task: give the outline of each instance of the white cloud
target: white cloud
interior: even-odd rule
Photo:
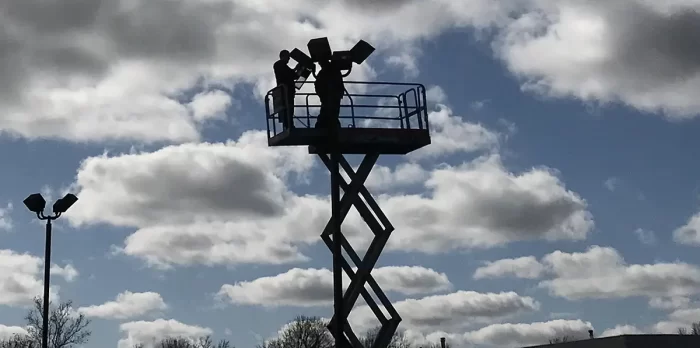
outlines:
[[[515,292],[483,293],[471,291],[458,291],[450,294],[429,296],[418,299],[408,299],[396,302],[394,306],[403,319],[401,327],[422,331],[441,329],[457,329],[480,323],[486,323],[509,317],[517,314],[539,310],[540,304],[531,297],[521,296]],[[374,313],[366,306],[359,306],[352,311],[348,319],[355,331],[360,332],[371,328],[374,317]]]
[[[426,98],[429,105],[433,103],[446,105],[445,104],[447,101],[447,96],[443,89],[440,86],[434,85],[428,87],[426,91]]]
[[[0,119],[0,130],[29,138],[46,137],[77,141],[99,141],[107,139],[178,142],[198,141],[203,123],[210,119],[180,99],[194,90],[210,91],[212,86],[252,82],[260,92],[268,87],[272,76],[270,66],[281,48],[303,47],[310,37],[328,36],[336,47],[350,47],[360,38],[365,38],[378,48],[376,56],[391,64],[400,64],[412,75],[422,40],[455,28],[487,29],[497,27],[494,53],[524,82],[525,88],[556,96],[573,96],[585,100],[618,100],[643,110],[664,110],[674,117],[685,117],[697,113],[700,107],[693,93],[700,83],[697,53],[690,48],[697,39],[695,3],[636,1],[627,3],[541,0],[496,2],[487,0],[465,1],[439,0],[428,2],[410,0],[383,2],[332,1],[321,4],[313,0],[294,0],[281,5],[276,1],[117,0],[108,2],[31,1],[11,2],[2,18],[0,106],[5,111]],[[359,71],[372,70],[372,58]],[[666,43],[666,37],[675,37],[673,44]]]
[[[13,225],[12,220],[10,214],[12,211],[13,207],[12,203],[8,203],[6,207],[4,208],[0,208],[0,230],[4,230],[7,231],[12,229]]]
[[[693,1],[675,1],[661,2],[645,0],[636,0],[621,2],[573,0],[566,1],[534,0],[529,2],[519,16],[502,28],[498,38],[493,44],[494,50],[512,72],[522,79],[524,89],[556,97],[574,97],[582,100],[603,102],[618,101],[644,111],[662,111],[672,118],[692,117],[700,112],[700,104],[694,91],[700,87],[700,68],[698,51],[692,48],[700,33],[696,25],[700,17],[698,3]],[[673,36],[672,42],[665,39]]]
[[[606,337],[623,335],[636,334],[644,334],[645,332],[635,326],[631,325],[618,325],[613,328],[609,329],[602,332],[599,337]]]
[[[642,229],[643,228],[637,228],[634,232],[640,242],[646,245],[652,245],[656,244],[656,237],[654,231]]]
[[[297,196],[288,190],[284,181],[291,174],[303,175],[313,164],[313,158],[302,148],[268,149],[265,132],[247,132],[236,142],[214,144],[204,143],[166,147],[152,153],[125,154],[112,157],[103,156],[86,159],[79,169],[75,185],[81,198],[68,217],[73,224],[80,225],[104,222],[119,226],[133,226],[139,229],[127,238],[121,252],[141,258],[152,264],[165,267],[174,264],[230,264],[250,262],[265,263],[281,263],[306,259],[297,248],[299,244],[316,242],[327,217],[327,201],[311,196]],[[103,211],[99,206],[110,206],[109,211]],[[170,216],[165,223],[163,216]]]
[[[416,49],[406,49],[406,50],[390,56],[386,58],[386,63],[391,66],[396,66],[402,68],[404,76],[407,78],[417,78],[420,72],[418,67],[417,54]]]
[[[552,280],[541,281],[540,286],[549,289],[551,294],[570,299],[593,298],[620,298],[636,296],[657,297],[668,297],[692,295],[700,292],[700,267],[680,262],[648,264],[626,264],[623,258],[615,249],[608,247],[591,246],[586,252],[578,253],[567,253],[556,251],[543,257],[543,261],[555,276]]]
[[[163,310],[167,309],[167,306],[160,294],[153,292],[134,293],[129,291],[126,291],[117,295],[114,301],[109,301],[104,304],[80,307],[77,311],[89,317],[93,317],[109,319],[131,319],[137,317],[143,316],[151,312]]]
[[[586,209],[588,204],[574,192],[567,190],[552,170],[545,168],[535,168],[523,173],[511,173],[504,168],[499,156],[493,155],[454,167],[447,166],[433,171],[425,185],[430,193],[421,195],[383,196],[380,200],[380,205],[401,233],[394,234],[387,245],[389,249],[436,253],[465,248],[488,247],[505,244],[511,241],[534,239],[559,240],[583,240],[594,226],[591,215]]]
[[[649,301],[649,306],[653,308],[668,310],[674,309],[678,309],[684,307],[688,307],[691,301],[688,297],[679,296],[670,297],[666,298],[658,297],[651,298]]]
[[[12,250],[0,250],[0,305],[23,306],[31,303],[32,299],[43,294],[43,260],[27,253],[18,253]],[[71,282],[77,276],[77,272],[71,264],[64,267],[60,267],[54,264],[51,268],[51,272]],[[58,286],[50,285],[50,295],[53,300],[58,300]]]
[[[131,348],[138,344],[142,344],[147,348],[155,348],[154,344],[164,338],[171,337],[179,337],[193,339],[212,334],[213,331],[209,328],[185,324],[173,319],[158,319],[154,321],[136,321],[124,323],[119,326],[120,330],[125,336],[118,341],[118,348]]]
[[[193,114],[193,118],[199,122],[210,119],[222,119],[226,117],[224,113],[228,107],[232,104],[232,100],[229,94],[221,90],[213,90],[195,95],[192,101],[188,105]]]
[[[651,264],[627,264],[620,254],[612,247],[590,246],[585,252],[566,253],[558,250],[544,256],[539,262],[533,256],[494,261],[476,271],[475,278],[498,277],[510,275],[522,277],[530,271],[533,278],[536,274],[550,279],[540,280],[539,287],[547,289],[552,295],[569,299],[599,298],[621,298],[641,296],[650,298],[650,306],[657,308],[671,308],[682,305],[689,300],[684,297],[700,293],[700,267],[682,262],[662,262]]]
[[[75,280],[79,275],[79,273],[72,264],[68,264],[63,267],[59,266],[55,264],[51,266],[50,271],[51,274],[63,277],[66,281],[71,282]]]
[[[618,186],[620,182],[620,179],[615,177],[612,177],[605,180],[604,185],[608,190],[612,192],[615,191]]]
[[[700,317],[700,308],[686,308],[682,309],[678,309],[669,314],[669,319],[675,322],[679,322],[686,323],[690,324],[691,323],[697,322]]]
[[[700,315],[700,308],[687,308],[677,309],[669,314],[667,320],[663,320],[652,326],[652,330],[655,332],[667,334],[677,334],[680,328],[689,329],[693,323],[697,323]]]
[[[326,305],[333,302],[333,285],[332,272],[327,269],[303,269],[295,268],[275,276],[263,277],[250,281],[238,282],[234,285],[226,284],[221,287],[219,295],[236,304],[248,304],[268,306],[313,306]],[[446,275],[424,267],[394,266],[374,268],[372,275],[384,292],[397,292],[405,294],[431,293],[447,290],[452,286]],[[344,272],[344,288],[348,286],[350,280]]]
[[[26,329],[22,327],[16,326],[8,326],[0,324],[0,341],[8,339],[16,335],[27,335],[28,333]]]
[[[674,230],[673,235],[673,240],[677,243],[696,246],[700,245],[700,213],[697,213],[688,220],[686,224]]]
[[[329,218],[328,197],[295,194],[288,187],[294,178],[306,177],[315,161],[303,148],[268,148],[265,132],[254,131],[243,134],[239,140],[220,144],[187,144],[166,147],[154,152],[92,157],[84,160],[77,174],[74,189],[81,198],[67,217],[75,225],[102,223],[137,228],[126,240],[119,252],[144,259],[151,265],[162,267],[191,264],[284,263],[308,260],[300,248],[320,241],[318,237]],[[536,168],[517,174],[508,172],[496,154],[454,167],[447,166],[430,172],[423,188],[428,191],[419,195],[382,195],[377,198],[379,204],[400,232],[389,240],[387,249],[436,253],[451,250],[502,245],[512,241],[536,239],[557,240],[582,240],[594,226],[586,202],[575,193],[566,189],[554,171],[546,168]],[[354,208],[343,225],[346,236],[358,250],[367,244],[372,234]],[[414,166],[406,165],[390,175],[410,181],[424,174]],[[98,209],[110,205],[110,210]]]
[[[508,19],[506,5],[480,0],[465,4],[442,0],[437,4],[405,0],[398,6],[362,5],[349,1],[337,1],[320,4],[313,0],[294,0],[281,5],[276,1],[185,1],[147,0],[74,3],[66,0],[49,3],[37,0],[9,4],[3,17],[0,75],[4,81],[0,93],[0,105],[5,111],[0,121],[0,129],[26,137],[54,137],[74,141],[96,141],[106,139],[123,139],[143,141],[190,141],[198,139],[202,119],[179,100],[180,96],[200,86],[231,85],[243,82],[261,83],[272,75],[270,66],[281,48],[304,47],[309,37],[328,36],[336,47],[350,47],[360,38],[364,38],[380,49],[377,55],[405,65],[410,71],[417,52],[406,52],[405,47],[451,28],[472,26],[483,28]],[[318,29],[311,23],[318,23],[324,30]],[[396,25],[400,23],[414,23],[410,26]]]
[[[452,109],[445,105],[441,104],[437,104],[437,110],[429,112],[428,117],[430,125],[431,144],[408,154],[408,158],[415,160],[430,159],[460,153],[466,153],[484,150],[492,150],[497,148],[499,144],[499,134],[492,131],[479,124],[465,122],[461,116],[454,115]]]
[[[499,277],[506,275],[512,275],[519,278],[532,279],[536,279],[540,277],[546,269],[534,256],[529,256],[512,259],[503,259],[492,262],[486,262],[486,265],[478,268],[473,275],[474,279],[492,278]]]
[[[588,329],[593,329],[591,323],[578,320],[554,320],[546,322],[522,323],[515,324],[507,323],[490,325],[475,331],[464,334],[464,340],[473,344],[478,344],[489,345],[499,347],[508,347],[547,344],[549,339],[566,336],[578,338],[588,338]]]
[[[428,177],[430,173],[419,164],[410,162],[397,165],[394,169],[384,166],[375,166],[365,182],[365,186],[373,192],[384,192],[411,185],[422,184]]]

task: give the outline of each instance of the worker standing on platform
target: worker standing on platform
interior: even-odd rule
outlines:
[[[321,102],[321,107],[316,126],[317,128],[335,126],[340,127],[339,117],[341,101],[345,90],[342,74],[340,70],[332,61],[325,60],[320,62],[321,69],[317,75],[316,80],[314,84],[316,93],[319,97]]]
[[[280,112],[279,116],[283,124],[283,129],[294,128],[294,123],[293,119],[294,115],[295,85],[295,81],[298,76],[298,74],[287,65],[290,59],[290,52],[287,50],[282,50],[279,54],[279,59],[273,66],[277,84],[279,86],[285,86],[284,90],[286,91],[286,101],[284,110]]]

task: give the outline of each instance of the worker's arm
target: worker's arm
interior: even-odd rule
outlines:
[[[293,83],[296,79],[296,73],[287,65],[279,61],[273,65],[274,73],[278,80],[285,81]]]

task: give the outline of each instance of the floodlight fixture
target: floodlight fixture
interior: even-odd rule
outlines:
[[[298,63],[294,70],[297,74],[297,78],[295,81],[295,88],[300,89],[312,73],[316,78],[316,63],[332,62],[338,70],[345,71],[341,76],[346,77],[351,73],[353,64],[362,64],[376,49],[364,40],[360,40],[352,49],[344,51],[333,51],[330,46],[327,36],[309,40],[307,46],[310,56],[295,47],[290,53],[290,58],[294,60]]]
[[[314,62],[329,61],[332,57],[332,51],[327,37],[318,38],[312,39],[308,42],[307,47],[312,58]]]
[[[27,197],[23,202],[28,209],[32,212],[39,214],[44,211],[46,205],[46,201],[40,193],[35,193]]]
[[[375,50],[375,48],[364,40],[360,40],[350,51],[352,58],[353,62],[359,65],[363,63]]]
[[[309,68],[314,65],[314,60],[305,53],[297,48],[294,48],[290,53],[290,58],[294,60],[301,65]]]
[[[340,70],[352,70],[353,58],[351,51],[335,51],[332,55],[332,60],[336,66]]]
[[[54,214],[58,214],[65,213],[74,203],[78,201],[78,198],[74,195],[70,193],[68,193],[62,198],[56,201],[53,206],[53,210]]]

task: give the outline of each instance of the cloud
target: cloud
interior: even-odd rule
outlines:
[[[408,154],[408,158],[413,160],[432,159],[443,156],[451,155],[459,153],[467,153],[485,150],[492,150],[497,148],[499,144],[499,134],[492,131],[479,124],[465,122],[461,116],[454,115],[452,110],[447,106],[441,104],[437,104],[437,110],[429,112],[428,119],[430,123],[431,139],[431,144]],[[432,98],[440,98],[438,96],[433,95]],[[434,95],[440,92],[433,91]]]
[[[213,91],[204,92],[196,95],[188,105],[192,112],[194,119],[200,122],[209,119],[217,119],[226,118],[224,113],[228,107],[232,105],[232,99],[227,93],[221,90],[211,90]]]
[[[646,245],[652,245],[656,244],[656,237],[654,232],[650,230],[646,230],[641,228],[637,228],[634,232],[640,242]]]
[[[280,48],[303,47],[310,37],[328,36],[336,47],[350,47],[360,38],[366,38],[379,50],[360,70],[372,70],[373,63],[398,64],[413,74],[422,41],[455,28],[482,30],[495,28],[493,51],[524,84],[524,88],[555,97],[573,96],[586,101],[620,101],[642,110],[667,112],[670,117],[690,117],[698,112],[700,105],[692,93],[700,83],[697,52],[691,48],[698,38],[697,7],[690,3],[636,0],[624,5],[608,2],[534,0],[498,2],[483,0],[463,2],[440,0],[431,2],[403,1],[400,6],[376,5],[364,6],[352,1],[334,1],[321,4],[313,0],[296,0],[281,5],[271,0],[253,2],[212,0],[55,1],[28,0],[9,4],[2,15],[0,70],[0,106],[4,111],[0,124],[1,131],[31,139],[54,138],[77,142],[115,140],[182,143],[200,140],[203,126],[224,116],[216,111],[227,102],[218,89],[251,82],[259,94],[267,89],[272,78],[270,66]],[[206,112],[201,100],[192,103],[187,96],[195,94],[208,99]],[[669,43],[667,37],[677,38]]]
[[[458,291],[450,294],[429,296],[418,299],[408,299],[396,302],[393,304],[403,320],[402,327],[421,331],[441,329],[456,329],[479,323],[486,323],[505,318],[521,313],[539,310],[540,304],[531,297],[521,296],[515,292],[483,293],[471,291]],[[371,323],[375,321],[374,313],[366,306],[359,306],[352,311],[348,319],[356,333],[372,328]]]
[[[680,328],[690,329],[693,324],[698,322],[698,317],[700,314],[700,308],[691,308],[688,307],[684,308],[680,308],[675,310],[669,314],[667,320],[663,320],[653,325],[652,331],[667,334],[677,334]]]
[[[505,276],[511,274],[517,278],[536,279],[540,277],[546,269],[534,256],[529,256],[512,259],[503,259],[492,262],[486,262],[486,265],[478,268],[473,275],[474,279],[492,278]]]
[[[396,66],[402,68],[404,77],[409,78],[415,78],[419,76],[420,70],[419,72],[417,57],[419,53],[417,49],[412,49],[408,48],[403,51],[397,53],[393,55],[388,56],[385,61],[387,65],[392,66]]]
[[[120,324],[119,329],[125,336],[118,341],[118,348],[130,348],[138,344],[142,344],[147,348],[155,348],[154,343],[168,337],[178,337],[194,339],[212,334],[213,331],[209,328],[185,324],[173,319],[158,319],[154,321],[136,321]]]
[[[667,310],[678,309],[684,307],[688,307],[691,301],[688,297],[678,296],[665,298],[661,297],[654,297],[649,300],[649,306],[653,308]]]
[[[73,265],[69,264],[68,263],[65,267],[61,267],[55,264],[51,266],[50,271],[51,274],[63,277],[66,281],[71,282],[75,280],[79,276],[79,272],[75,269]]]
[[[329,218],[329,196],[298,195],[289,187],[309,174],[314,162],[303,148],[268,148],[264,131],[245,132],[237,141],[169,146],[154,152],[91,157],[82,162],[73,185],[81,199],[73,208],[67,219],[76,226],[102,223],[138,229],[116,251],[140,258],[152,265],[166,268],[174,265],[259,263],[280,264],[308,260],[301,248],[320,242],[318,237]],[[400,166],[388,176],[414,182],[414,175],[429,178],[416,188],[425,190],[423,194],[401,195],[379,195],[376,200],[401,233],[395,234],[387,245],[387,249],[433,253],[478,247],[495,247],[514,241],[538,239],[555,240],[583,240],[594,225],[585,201],[575,193],[566,189],[553,170],[546,168],[535,168],[519,174],[508,172],[497,155],[490,155],[455,167],[447,166],[425,173],[413,165]],[[351,244],[359,250],[368,244],[372,233],[354,208],[344,223],[344,231]],[[98,207],[110,206],[106,212]]]
[[[667,117],[676,119],[691,117],[700,113],[700,103],[694,93],[700,85],[700,53],[695,44],[700,38],[700,7],[696,2],[680,1],[658,2],[646,0],[636,0],[623,2],[572,0],[564,1],[532,0],[514,20],[502,27],[493,45],[496,55],[504,61],[509,70],[522,80],[524,89],[555,97],[573,97],[586,101],[609,102],[618,101],[640,110],[652,112],[664,112]]]
[[[432,102],[433,103],[445,105],[447,101],[447,96],[444,90],[440,86],[434,85],[428,87],[426,91],[426,97],[429,108]]]
[[[151,312],[167,309],[167,306],[160,294],[153,292],[134,293],[129,291],[125,291],[117,295],[114,301],[109,301],[103,304],[83,307],[78,308],[78,312],[90,317],[94,317],[106,319],[131,319],[137,317],[143,316]]]
[[[220,85],[232,86],[239,83],[260,84],[272,76],[270,65],[281,48],[303,47],[310,37],[328,36],[336,47],[351,47],[360,38],[364,38],[380,49],[375,55],[393,63],[402,63],[410,72],[417,53],[404,48],[455,27],[485,28],[507,19],[507,6],[483,0],[462,4],[447,0],[440,0],[438,4],[412,1],[403,6],[360,6],[350,1],[337,1],[320,4],[313,0],[297,0],[280,5],[277,1],[244,2],[240,1],[155,0],[75,1],[62,0],[50,3],[37,0],[8,4],[2,17],[0,69],[3,85],[0,89],[0,105],[5,111],[0,119],[0,130],[29,138],[46,137],[75,141],[119,140],[185,142],[199,140],[201,126],[211,119],[190,108],[181,96],[193,93],[208,93]],[[367,16],[368,8],[373,8],[371,21]],[[396,23],[414,23],[408,27]]]
[[[366,187],[373,192],[384,192],[422,183],[428,178],[429,172],[423,168],[420,164],[408,162],[397,165],[393,170],[389,167],[378,165],[373,168],[365,183]]]
[[[4,208],[0,208],[0,230],[4,230],[7,231],[12,229],[13,227],[13,223],[10,214],[13,208],[13,207],[12,203],[8,203],[6,207]]]
[[[464,334],[464,339],[473,344],[479,344],[503,347],[523,346],[547,344],[551,338],[567,336],[578,338],[588,338],[588,330],[593,328],[590,322],[586,322],[579,320],[560,320],[562,319],[545,322],[524,323],[510,324],[512,323],[495,324],[473,331]]]
[[[644,331],[632,325],[618,325],[613,328],[609,329],[602,332],[599,337],[606,337],[624,335],[644,334]]]
[[[673,238],[676,243],[688,245],[696,246],[700,245],[700,213],[697,213],[688,220],[686,224],[674,230],[673,234]]]
[[[583,240],[593,227],[592,215],[586,210],[588,204],[575,193],[566,189],[552,170],[545,168],[535,168],[523,173],[511,173],[505,169],[498,155],[482,157],[455,167],[447,166],[434,170],[425,184],[429,194],[418,195],[384,196],[380,199],[380,205],[401,232],[393,235],[388,244],[389,249],[436,253],[475,247],[492,247],[514,241],[535,239],[558,240]]]
[[[22,327],[16,326],[8,326],[0,324],[0,341],[5,340],[11,338],[15,335],[27,335],[28,333],[26,329]]]
[[[626,264],[623,258],[615,249],[608,247],[592,246],[586,252],[578,253],[567,253],[556,251],[543,257],[543,261],[555,276],[552,280],[541,281],[540,286],[549,290],[552,295],[571,299],[594,298],[621,298],[637,296],[656,297],[668,297],[692,295],[700,292],[700,267],[681,262],[648,264]]]
[[[650,298],[650,306],[660,308],[679,305],[685,302],[684,297],[700,293],[700,267],[682,262],[663,262],[651,264],[627,264],[615,248],[593,245],[584,252],[567,253],[558,250],[546,255],[538,262],[533,256],[514,259],[506,259],[494,261],[475,271],[475,278],[513,276],[524,278],[524,274],[531,271],[548,278],[539,282],[539,287],[548,290],[551,295],[574,300],[589,298],[602,299],[622,298],[640,296]]]
[[[39,296],[43,294],[43,260],[27,253],[18,253],[12,250],[0,250],[0,305],[21,306],[27,305],[31,303],[34,297]],[[63,268],[54,264],[51,267],[51,272],[71,282],[77,276],[77,272],[71,264]],[[58,286],[50,285],[50,295],[52,299],[58,299]]]
[[[151,153],[124,154],[112,157],[102,156],[85,159],[78,172],[75,184],[81,199],[72,210],[69,219],[75,225],[106,223],[119,226],[133,226],[139,229],[127,238],[121,252],[144,259],[151,264],[165,267],[175,264],[191,264],[282,263],[307,259],[297,248],[299,243],[316,242],[320,231],[327,220],[327,201],[311,196],[298,196],[289,191],[284,181],[289,175],[306,173],[313,164],[313,158],[300,148],[276,149],[267,148],[265,132],[246,132],[237,142],[189,144],[166,147]],[[111,206],[107,212],[98,207]],[[171,217],[164,223],[163,216]]]
[[[690,323],[698,322],[697,321],[700,316],[700,308],[686,308],[682,309],[678,309],[669,314],[668,318],[675,322]]]
[[[332,272],[327,269],[305,269],[295,268],[275,276],[263,277],[250,281],[238,282],[234,285],[226,284],[221,287],[218,295],[235,304],[246,304],[268,306],[317,306],[326,305],[333,302],[333,285]],[[420,267],[398,266],[390,266],[373,269],[372,275],[384,292],[391,291],[406,294],[431,293],[448,290],[452,285],[444,273],[439,273],[431,269]],[[343,284],[347,289],[350,279],[345,275]]]
[[[612,177],[605,180],[604,185],[608,190],[612,192],[616,190],[620,182],[620,179],[615,177]]]

